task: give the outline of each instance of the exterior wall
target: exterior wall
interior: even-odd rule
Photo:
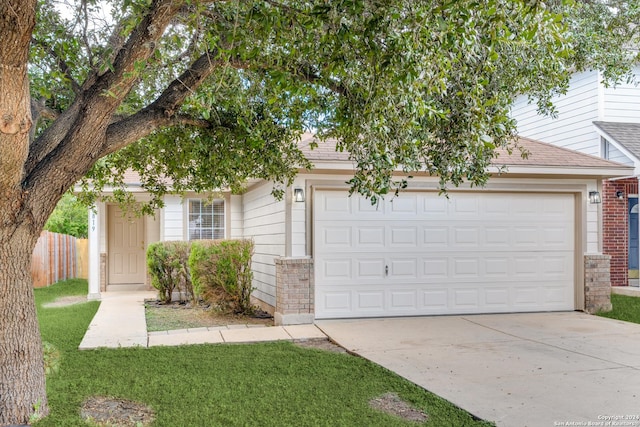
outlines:
[[[608,143],[608,160],[620,163],[631,166],[634,166],[634,162],[628,157],[623,153],[615,147],[612,144]]]
[[[519,135],[542,141],[588,154],[600,155],[600,138],[594,128],[593,121],[601,119],[602,102],[600,98],[599,74],[595,71],[588,71],[575,74],[572,78],[566,95],[556,96],[553,101],[558,113],[555,119],[550,117],[537,114],[537,107],[535,103],[529,104],[526,96],[519,96],[513,105],[511,116],[517,120],[518,131]]]
[[[601,311],[610,311],[612,308],[610,297],[611,293],[610,270],[609,262],[611,258],[607,255],[585,255],[584,264],[585,277],[584,281],[585,295],[585,311],[592,314]]]
[[[603,226],[603,253],[610,256],[610,266],[611,270],[610,277],[611,286],[628,286],[628,223],[626,185],[638,181],[632,178],[630,179],[611,181],[604,181],[602,192]],[[623,196],[622,200],[616,197],[616,191],[623,191]]]
[[[161,231],[161,241],[185,240],[184,229],[184,209],[182,203],[182,198],[179,196],[169,195],[164,198],[165,205],[162,211],[161,220],[162,224]]]
[[[258,184],[246,192],[242,198],[242,204],[244,229],[243,233],[245,237],[253,238],[255,244],[254,255],[252,261],[252,268],[254,275],[253,285],[256,289],[253,293],[254,297],[272,306],[276,306],[276,275],[274,258],[285,256],[286,237],[285,216],[285,199],[278,201],[271,195],[272,185],[267,183]]]
[[[274,320],[276,325],[306,324],[313,323],[315,316],[315,308],[314,301],[315,297],[314,280],[313,260],[308,257],[302,258],[275,258],[276,272],[277,294]]]
[[[607,88],[603,88],[603,115],[601,120],[607,121],[632,122],[640,122],[640,115],[637,114],[640,109],[640,87],[633,83],[624,82],[614,86],[612,85]],[[636,76],[640,75],[640,66],[635,66],[633,72]]]
[[[238,239],[244,237],[243,227],[242,196],[240,195],[231,195],[229,199],[227,199],[230,207],[226,210],[229,214],[229,218],[227,218],[227,222],[229,225],[231,231],[228,237],[232,239]]]

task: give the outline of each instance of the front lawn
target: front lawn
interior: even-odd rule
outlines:
[[[43,339],[57,346],[62,354],[60,370],[48,378],[47,385],[51,414],[34,426],[86,426],[79,416],[81,404],[92,395],[133,400],[150,406],[156,414],[155,426],[394,426],[417,425],[440,426],[485,426],[493,424],[475,420],[465,411],[370,362],[354,356],[298,347],[290,342],[240,345],[207,345],[167,347],[107,349],[78,352],[77,347],[98,306],[98,302],[87,302],[60,308],[42,308],[42,304],[64,295],[86,293],[86,282],[74,280],[35,290]],[[395,392],[429,415],[429,420],[421,424],[404,421],[371,408],[368,402],[388,392]]]
[[[596,314],[599,316],[636,323],[640,323],[640,297],[629,296],[616,294],[611,294],[611,300],[613,308],[611,312],[600,312]]]

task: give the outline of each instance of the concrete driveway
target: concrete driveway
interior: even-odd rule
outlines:
[[[494,421],[499,426],[623,425],[640,427],[640,325],[607,319],[576,312],[482,315],[317,321],[317,325],[330,337],[345,348],[391,370],[483,419]]]

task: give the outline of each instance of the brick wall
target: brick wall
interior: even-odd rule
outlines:
[[[585,255],[584,262],[584,270],[585,283],[584,287],[585,295],[585,311],[592,314],[598,311],[610,311],[612,308],[610,296],[611,292],[610,267],[611,256],[607,255]]]
[[[276,304],[274,316],[275,325],[286,325],[312,323],[315,317],[314,296],[314,281],[313,260],[308,257],[303,258],[275,258],[276,272]]]
[[[637,184],[637,179],[631,178],[629,179],[614,181],[603,181],[602,201],[603,217],[603,253],[611,256],[611,286],[628,286],[628,231],[627,196],[626,189],[628,185]],[[622,200],[616,197],[616,191],[621,191],[623,194]]]

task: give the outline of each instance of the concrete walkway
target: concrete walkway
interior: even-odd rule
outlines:
[[[88,329],[79,347],[82,350],[101,348],[169,346],[192,344],[217,343],[239,343],[260,342],[284,340],[299,340],[327,338],[315,325],[300,325],[271,327],[259,325],[234,325],[226,327],[214,327],[176,330],[147,333],[144,304],[144,300],[157,297],[155,292],[111,292],[103,294],[101,304]]]

